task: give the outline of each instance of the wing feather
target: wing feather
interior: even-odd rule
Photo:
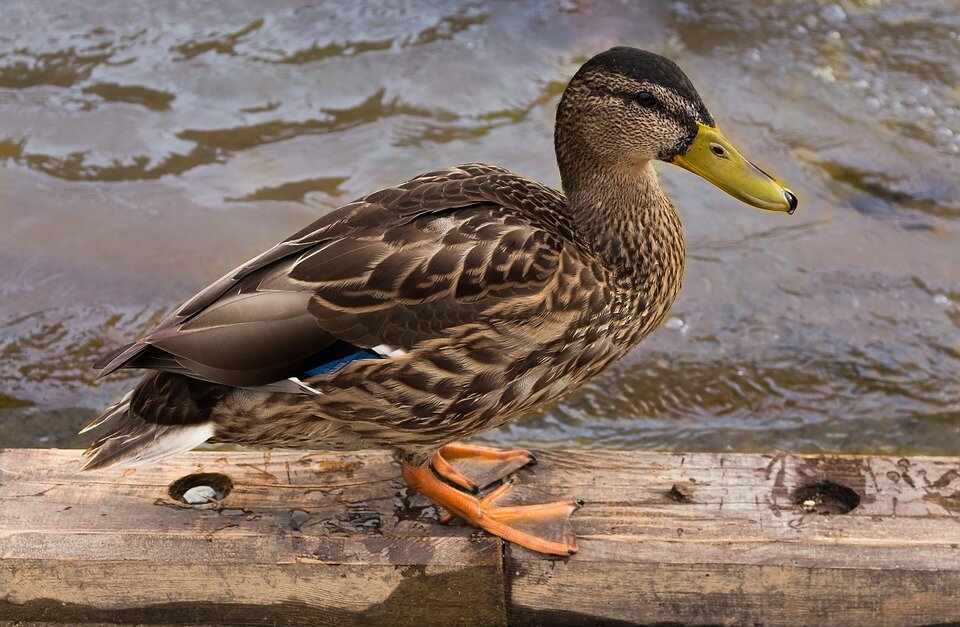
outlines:
[[[421,342],[442,338],[447,330],[505,315],[535,315],[543,308],[569,238],[569,225],[540,218],[561,213],[553,210],[563,199],[558,193],[491,166],[469,165],[417,178],[339,208],[202,290],[135,344],[105,359],[101,376],[121,367],[163,367],[232,386],[265,386],[300,374],[307,359],[338,339],[368,349],[385,345],[401,354]]]

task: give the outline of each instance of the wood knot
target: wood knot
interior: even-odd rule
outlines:
[[[689,503],[693,502],[694,486],[690,483],[680,481],[682,482],[675,482],[668,493],[668,497],[675,501],[682,503]]]

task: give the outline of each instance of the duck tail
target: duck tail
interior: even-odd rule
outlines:
[[[82,435],[97,428],[119,416],[124,414],[129,409],[130,403],[134,390],[130,390],[120,400],[105,409],[104,411],[81,428],[77,435]]]
[[[106,410],[82,429],[81,434],[113,421],[113,428],[94,442],[84,454],[82,470],[95,470],[111,466],[132,467],[156,462],[180,452],[187,451],[205,442],[214,435],[214,425],[207,412],[190,412],[189,418],[170,410],[169,400],[183,399],[182,392],[193,387],[186,376],[168,373],[156,372],[150,374],[132,391]]]

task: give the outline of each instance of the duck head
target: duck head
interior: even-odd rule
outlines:
[[[796,196],[779,182],[745,158],[723,134],[690,80],[673,61],[652,52],[626,47],[617,47],[596,55],[580,68],[567,87],[558,108],[557,125],[557,151],[562,175],[564,160],[577,159],[581,168],[586,160],[596,167],[619,169],[644,166],[653,158],[678,165],[702,177],[741,201],[762,209],[793,213],[798,205]]]

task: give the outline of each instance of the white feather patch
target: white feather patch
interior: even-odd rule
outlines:
[[[370,349],[382,356],[387,357],[392,357],[404,355],[407,353],[404,349],[391,347],[385,344],[381,344]]]
[[[190,450],[204,443],[214,435],[214,425],[212,421],[200,424],[187,426],[171,425],[157,425],[155,440],[151,444],[140,449],[132,456],[118,462],[114,465],[121,468],[139,466],[153,463],[178,453]]]
[[[322,393],[309,385],[297,377],[289,377],[288,380],[294,383],[304,390],[312,394],[317,395],[321,395]]]

